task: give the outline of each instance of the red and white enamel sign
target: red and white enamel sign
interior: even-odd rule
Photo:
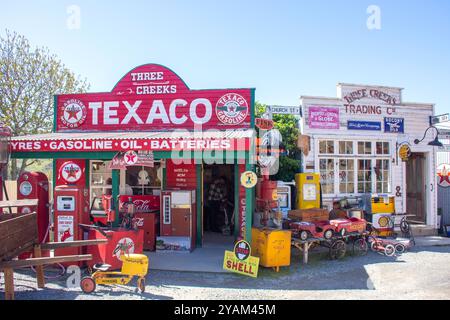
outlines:
[[[181,78],[171,70],[163,66],[154,64],[148,64],[136,68],[125,75],[117,84],[112,92],[62,95],[57,95],[57,118],[56,131],[126,131],[153,131],[167,129],[189,129],[200,128],[204,130],[209,128],[224,129],[250,128],[250,119],[252,111],[252,89],[198,90],[190,90]]]
[[[78,182],[81,178],[83,174],[83,170],[82,169],[77,163],[70,161],[63,164],[60,169],[60,175],[63,180],[70,184],[72,184]]]

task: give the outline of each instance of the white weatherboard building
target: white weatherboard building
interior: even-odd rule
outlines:
[[[310,96],[301,96],[302,115],[302,133],[311,137],[310,144],[310,152],[304,157],[303,168],[304,172],[320,172],[324,205],[331,209],[333,201],[341,198],[359,196],[365,193],[395,195],[396,212],[415,215],[409,219],[433,231],[438,227],[437,211],[436,158],[436,148],[427,144],[437,136],[435,130],[429,130],[424,140],[418,144],[413,143],[415,139],[422,139],[426,130],[430,124],[430,116],[434,116],[434,105],[429,103],[405,103],[402,98],[402,88],[379,86],[360,85],[340,83],[337,87],[337,98]],[[402,145],[409,146],[411,153],[408,161],[403,162],[398,155]]]

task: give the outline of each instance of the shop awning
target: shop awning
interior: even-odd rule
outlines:
[[[220,150],[227,151],[242,151],[249,150],[251,145],[251,141],[255,136],[255,131],[251,129],[246,130],[210,130],[202,132],[177,131],[151,132],[61,132],[31,135],[11,137],[12,152],[92,152],[138,150],[163,151],[181,150],[188,151]]]

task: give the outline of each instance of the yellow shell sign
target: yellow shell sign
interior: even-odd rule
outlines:
[[[243,172],[240,178],[241,185],[244,187],[249,189],[254,187],[257,183],[257,176],[254,172],[250,171],[245,171],[247,172]]]
[[[399,150],[399,156],[401,159],[401,160],[405,162],[408,161],[411,154],[411,150],[409,146],[407,145],[402,145]]]

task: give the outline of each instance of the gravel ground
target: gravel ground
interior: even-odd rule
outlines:
[[[307,266],[300,265],[300,258],[295,251],[291,268],[282,268],[278,274],[269,269],[260,268],[259,278],[255,279],[227,273],[220,274],[184,272],[150,271],[146,280],[146,292],[142,294],[136,292],[135,280],[128,286],[118,286],[112,287],[98,286],[96,292],[89,295],[83,294],[79,288],[66,289],[66,277],[55,280],[48,280],[45,289],[37,289],[35,279],[30,269],[23,269],[15,273],[16,300],[61,299],[67,300],[78,299],[154,299],[161,300],[182,299],[199,300],[218,299],[222,300],[233,299],[243,300],[256,299],[367,299],[450,299],[450,246],[416,248],[398,257],[387,257],[370,251],[366,256],[358,257],[347,256],[339,261],[329,261],[326,252],[319,250],[311,251],[310,262]],[[0,277],[0,299],[3,299],[4,279]]]

